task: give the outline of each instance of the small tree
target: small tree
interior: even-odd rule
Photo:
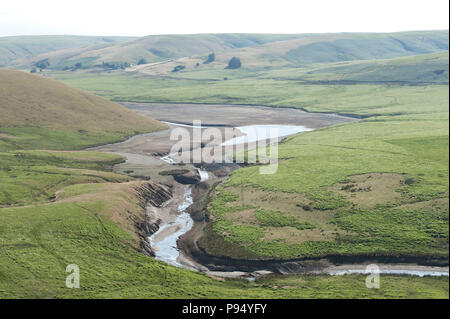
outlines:
[[[173,72],[177,72],[186,68],[185,67],[184,65],[178,65],[171,71]]]
[[[36,73],[37,72],[36,68],[32,68],[30,71],[30,73]]]
[[[232,57],[228,63],[228,66],[224,69],[237,69],[241,67],[242,65],[240,58],[236,57]]]
[[[50,64],[48,60],[49,59],[46,59],[36,62],[35,66],[41,71],[49,66]]]
[[[140,58],[138,62],[137,61],[137,65],[147,64],[148,63],[145,58]]]
[[[208,64],[215,61],[215,53],[210,53],[207,58],[208,59],[203,62],[204,64]]]
[[[79,62],[75,64],[75,69],[78,69],[82,68],[82,64],[83,63]]]

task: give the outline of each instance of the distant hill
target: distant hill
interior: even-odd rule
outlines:
[[[89,46],[96,46],[100,47],[127,40],[134,39],[131,37],[111,37],[89,36],[54,35],[56,36],[22,36],[0,37],[0,67],[8,65],[11,61],[27,58],[32,58],[37,55],[54,51],[73,48],[77,48]]]
[[[373,34],[369,33],[344,35],[332,41],[321,41],[300,46],[294,49],[288,51],[282,56],[288,61],[294,63],[306,64],[313,63],[325,63],[343,61],[375,59],[385,59],[403,56],[431,53],[449,49],[449,35],[448,31],[424,31],[422,32],[405,32],[395,33]]]
[[[102,46],[95,46],[80,48],[74,46],[70,49],[47,51],[46,53],[30,59],[19,59],[12,64],[19,67],[29,67],[34,63],[40,60],[49,59],[50,63],[50,68],[61,68],[73,66],[77,63],[81,63],[86,67],[101,64],[105,62],[112,64],[124,63],[135,64],[141,59],[145,59],[149,63],[214,52],[221,52],[238,48],[257,46],[266,43],[289,39],[293,39],[299,37],[296,35],[246,34],[200,34],[196,35],[154,35],[139,38],[129,41]]]
[[[305,79],[328,81],[344,81],[367,82],[396,82],[419,83],[436,83],[448,84],[449,78],[449,51],[435,53],[397,58],[385,60],[380,60],[360,61],[344,63],[339,63],[317,67],[317,69],[310,71]]]
[[[137,114],[117,104],[51,79],[19,71],[0,69],[0,149],[5,148],[9,145],[14,145],[14,148],[29,148],[50,147],[65,148],[63,143],[67,143],[66,148],[77,148],[119,140],[139,132],[148,132],[161,129],[166,126],[157,121]]]
[[[71,68],[80,62],[84,68],[103,65],[122,68],[135,64],[141,59],[149,64],[181,59],[180,63],[202,64],[208,53],[216,52],[216,61],[207,65],[209,68],[220,67],[228,62],[231,57],[236,56],[240,58],[244,67],[293,66],[306,65],[314,63],[330,63],[334,62],[375,59],[385,59],[431,53],[448,50],[449,46],[449,34],[447,30],[439,31],[421,31],[390,33],[342,33],[320,34],[208,34],[186,35],[153,35],[122,42],[99,46],[75,47],[50,51],[32,58],[20,59],[13,62],[14,67],[30,67],[39,60],[48,59],[50,63],[49,69]]]

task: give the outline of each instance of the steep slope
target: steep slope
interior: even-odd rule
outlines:
[[[13,148],[36,148],[40,147],[61,148],[77,148],[121,139],[139,132],[147,132],[165,128],[164,124],[136,114],[117,104],[96,96],[68,86],[62,83],[36,75],[29,74],[24,72],[5,69],[0,69],[0,134],[0,151],[5,143]]]
[[[53,51],[74,48],[90,46],[94,45],[99,46],[111,45],[112,44],[118,42],[132,39],[132,37],[111,37],[89,36],[56,35],[54,36],[22,36],[0,37],[0,66],[5,66],[10,64],[14,60],[33,57],[37,55]]]

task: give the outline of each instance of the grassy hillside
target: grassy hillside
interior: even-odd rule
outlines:
[[[208,298],[419,298],[448,298],[448,278],[413,278],[405,276],[381,276],[381,289],[366,289],[364,276],[359,275],[339,276],[305,276],[271,277],[250,283],[244,280],[214,280],[204,275],[173,267],[146,256],[134,248],[132,234],[119,227],[109,215],[123,213],[132,218],[142,218],[143,210],[134,203],[138,201],[132,183],[128,185],[103,183],[73,186],[60,190],[66,199],[51,204],[32,207],[0,208],[0,235],[2,244],[0,258],[0,298]],[[75,262],[80,268],[80,289],[69,289],[65,288],[66,266]]]
[[[349,82],[391,82],[389,83],[401,82],[407,84],[422,83],[448,83],[449,55],[447,50],[442,52],[390,59],[348,62],[342,62],[330,64],[320,64],[307,70],[297,69],[276,70],[268,73],[267,77],[274,77],[278,76],[285,79],[295,80],[308,82],[313,81],[318,81],[342,83]]]
[[[8,66],[11,61],[26,58],[31,58],[40,54],[59,50],[97,45],[95,46],[102,46],[109,45],[113,43],[133,39],[130,37],[107,37],[58,35],[53,36],[22,36],[0,37],[0,67]]]
[[[122,160],[118,156],[92,152],[16,151],[0,154],[0,170],[3,174],[11,172],[10,176],[1,175],[0,190],[22,199],[20,203],[7,202],[0,195],[0,298],[394,298],[448,298],[448,278],[415,278],[404,276],[381,276],[381,289],[366,289],[364,275],[337,276],[274,276],[251,282],[244,280],[216,280],[204,275],[173,267],[142,254],[138,248],[138,236],[135,224],[143,221],[145,201],[138,190],[146,183],[107,171],[110,164]],[[74,263],[80,267],[80,289],[68,289],[65,285],[67,265]],[[26,197],[28,192],[38,192],[45,191],[38,197]],[[15,186],[28,188],[12,192]],[[54,198],[45,198],[53,194]],[[19,175],[21,169],[25,174]]]
[[[126,63],[135,65],[142,57],[148,65],[141,66],[138,71],[153,72],[162,68],[164,73],[170,72],[174,66],[181,64],[193,69],[200,66],[208,68],[224,68],[232,56],[241,57],[244,67],[251,68],[259,67],[300,66],[315,63],[328,63],[342,61],[382,59],[430,53],[448,50],[448,31],[418,31],[416,32],[384,33],[375,34],[368,33],[294,34],[290,35],[276,34],[210,34],[188,35],[155,35],[139,38],[134,40],[97,47],[72,48],[60,51],[54,50],[31,59],[14,61],[14,67],[29,68],[38,60],[49,59],[51,69],[69,69],[74,67],[76,63],[81,63],[84,68],[90,68],[96,65],[100,66],[104,62],[114,65],[120,68]],[[212,63],[203,66],[207,53],[216,52],[216,60]],[[170,67],[168,71],[166,62]]]
[[[291,258],[332,254],[354,254],[429,256],[448,257],[448,85],[416,85],[428,79],[440,83],[448,83],[448,71],[436,75],[435,70],[448,70],[448,54],[445,52],[386,60],[313,65],[299,69],[258,70],[199,70],[158,77],[126,74],[103,76],[54,74],[69,83],[87,87],[115,99],[146,101],[223,103],[298,107],[311,111],[360,115],[366,118],[361,122],[301,134],[280,146],[279,155],[283,159],[276,175],[260,175],[257,168],[247,168],[237,171],[223,188],[218,191],[210,209],[215,221],[207,230],[207,236],[202,242],[205,249],[215,254],[251,258]],[[392,82],[403,80],[414,85],[393,85]],[[358,84],[358,79],[379,84]],[[133,89],[125,89],[124,83],[133,83]],[[352,82],[339,81],[343,78],[356,80]]]
[[[448,92],[441,91],[441,109],[419,103],[420,112],[413,114],[371,117],[359,123],[353,123],[301,134],[290,138],[279,147],[280,164],[277,173],[273,175],[260,175],[257,167],[241,169],[233,173],[228,182],[218,189],[209,209],[213,222],[208,229],[207,235],[201,242],[202,246],[211,253],[243,258],[292,258],[333,255],[441,256],[448,257],[448,142]]]
[[[344,62],[305,65],[282,56],[306,43],[305,39],[263,35],[250,39],[241,35],[199,35],[184,44],[187,51],[198,50],[192,43],[200,41],[199,47],[218,50],[249,51],[242,70],[223,70],[227,56],[219,53],[217,62],[195,68],[203,53],[189,60],[193,65],[178,73],[166,72],[161,76],[137,70],[127,73],[43,72],[72,85],[117,100],[260,104],[304,108],[311,111],[349,113],[365,116],[364,121],[327,128],[290,137],[278,149],[281,160],[277,175],[259,175],[256,166],[237,170],[227,182],[216,190],[209,209],[212,220],[200,245],[212,253],[244,258],[287,258],[333,254],[354,255],[364,254],[448,257],[448,84],[448,53],[425,54],[397,59]],[[74,149],[120,140],[132,134],[163,128],[160,123],[136,115],[116,104],[47,78],[17,71],[0,70],[0,275],[0,298],[331,298],[448,298],[448,278],[396,276],[381,276],[381,289],[366,289],[364,276],[271,276],[251,282],[244,280],[219,280],[168,265],[143,255],[139,247],[139,224],[145,216],[142,189],[148,182],[111,172],[111,166],[124,160],[120,156]],[[143,51],[131,41],[109,46],[117,49],[102,51],[110,59],[140,57]],[[69,48],[60,61],[91,63],[98,57],[89,55],[90,48]],[[180,47],[167,39],[144,39],[154,46],[168,48],[166,53],[150,52],[147,59],[162,60],[167,52],[178,56]],[[65,288],[66,265],[77,263],[81,271],[81,289]],[[437,40],[432,44],[422,40],[422,50],[441,50],[445,47]],[[406,36],[406,51],[420,53],[416,43]],[[396,85],[382,83],[403,80],[415,85]],[[375,82],[379,84],[341,83],[341,80]],[[272,68],[264,68],[276,56]],[[442,85],[416,85],[430,82]]]
[[[68,149],[79,148],[122,139],[140,132],[147,132],[162,129],[164,125],[151,119],[137,115],[119,105],[53,80],[23,72],[4,69],[0,69],[0,109],[2,115],[0,119],[0,150],[16,149],[21,148],[27,149],[46,148]]]
[[[206,67],[159,75],[128,72],[128,73],[99,74],[68,72],[52,72],[47,75],[76,87],[88,90],[109,99],[120,101],[161,102],[221,103],[236,104],[258,104],[276,106],[302,107],[312,111],[336,111],[366,115],[378,113],[377,109],[384,107],[389,108],[397,98],[404,98],[403,93],[415,91],[410,87],[385,86],[398,82],[409,85],[426,84],[448,84],[448,51],[443,52],[384,60],[357,61],[326,64],[313,64],[308,66],[295,68],[278,67],[267,70],[258,68],[254,69],[243,68],[235,70],[213,69]],[[381,85],[377,87],[372,84]]]
[[[143,37],[133,40],[100,47],[74,48],[70,50],[65,50],[50,52],[38,56],[30,60],[25,60],[17,61],[13,64],[22,67],[29,67],[37,61],[44,59],[49,59],[50,64],[50,68],[60,69],[66,66],[73,66],[78,62],[82,63],[85,67],[90,67],[107,62],[113,64],[127,62],[131,64],[136,64],[142,57],[149,63],[162,61],[201,54],[202,55],[212,52],[220,52],[244,47],[255,46],[275,41],[295,38],[299,36],[293,35],[249,34],[200,34],[198,35],[155,35]]]
[[[448,50],[449,44],[448,31],[430,31],[426,32],[405,32],[385,34],[356,34],[331,41],[325,42],[318,42],[300,46],[285,53],[283,57],[290,62],[298,64],[319,63],[325,63],[341,61],[374,59],[387,58],[428,53],[444,50]]]

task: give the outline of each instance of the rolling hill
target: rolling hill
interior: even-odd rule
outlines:
[[[58,50],[46,53],[30,59],[19,59],[13,63],[14,66],[23,67],[29,67],[40,60],[49,59],[51,65],[50,68],[62,68],[66,66],[72,66],[79,62],[88,67],[106,62],[111,63],[120,63],[127,62],[131,64],[136,64],[139,59],[143,58],[149,63],[214,52],[220,52],[233,49],[260,45],[266,43],[289,39],[293,39],[298,37],[298,35],[244,34],[199,34],[197,35],[156,35],[148,36],[120,43],[113,43],[107,46],[96,46]]]
[[[39,147],[62,148],[78,148],[110,141],[119,140],[139,132],[147,132],[165,128],[164,124],[136,114],[117,104],[53,80],[19,71],[4,69],[0,69],[0,109],[1,113],[0,124],[0,150],[6,148],[35,148]]]
[[[26,59],[30,59],[37,55],[59,50],[91,46],[103,47],[114,43],[132,39],[132,37],[112,37],[88,36],[54,35],[56,36],[22,36],[0,37],[0,67],[9,65],[13,60]]]
[[[262,77],[283,80],[311,82],[320,82],[341,84],[364,83],[368,82],[373,83],[393,83],[400,82],[406,84],[430,83],[439,84],[447,84],[449,79],[449,51],[445,51],[435,53],[403,57],[390,59],[370,60],[328,63],[330,64],[316,64],[307,68],[293,68],[269,71]]]
[[[57,69],[70,68],[81,62],[83,68],[105,65],[102,63],[124,66],[136,64],[141,59],[145,59],[145,65],[151,69],[163,62],[169,62],[171,71],[174,65],[181,64],[191,67],[197,67],[203,64],[207,54],[211,52],[216,52],[216,60],[206,66],[210,68],[223,68],[232,56],[236,56],[241,58],[244,68],[284,66],[300,66],[315,63],[332,63],[332,62],[391,58],[431,53],[448,50],[449,44],[447,29],[439,31],[422,31],[391,33],[340,33],[318,34],[207,34],[185,35],[153,35],[139,38],[128,41],[101,46],[81,47],[55,50],[31,58],[15,60],[11,65],[18,68],[28,68],[40,60],[48,59],[50,63],[49,69]]]

